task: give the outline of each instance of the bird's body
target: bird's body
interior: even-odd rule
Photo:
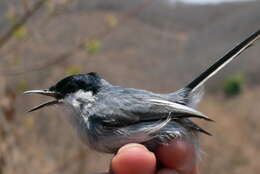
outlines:
[[[185,120],[184,115],[187,117],[196,117],[196,113],[200,117],[201,113],[183,105],[185,100],[188,101],[186,97],[184,101],[183,93],[178,92],[170,95],[168,94],[156,94],[149,91],[127,88],[111,85],[103,79],[99,79],[102,86],[96,94],[92,92],[85,92],[81,90],[71,95],[63,101],[67,109],[70,108],[70,120],[73,124],[81,138],[85,142],[91,147],[99,151],[108,152],[114,152],[123,145],[129,143],[141,143],[145,144],[150,148],[159,143],[166,143],[170,140],[176,137],[191,136],[196,136],[195,129],[199,129],[199,127],[195,127],[195,123],[191,126],[182,126],[181,121]],[[96,74],[94,78],[99,78]]]
[[[199,151],[197,137],[197,133],[200,132],[210,135],[211,134],[201,128],[188,118],[200,118],[208,121],[212,121],[206,116],[193,108],[201,97],[200,88],[208,79],[228,63],[253,44],[259,38],[260,30],[257,31],[229,52],[191,82],[183,88],[174,93],[164,94],[157,94],[149,91],[122,87],[113,85],[102,78],[96,73],[79,74],[70,76],[65,78],[47,90],[33,90],[25,92],[27,93],[36,93],[54,97],[55,100],[40,105],[30,110],[33,111],[49,105],[60,104],[69,109],[71,113],[69,118],[83,141],[96,150],[104,152],[114,153],[122,146],[129,143],[142,143],[152,150],[159,144],[165,144],[177,137],[185,138],[191,142],[197,151]]]

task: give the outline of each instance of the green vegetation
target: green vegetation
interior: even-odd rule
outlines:
[[[96,53],[100,50],[101,46],[101,42],[98,40],[94,39],[92,40],[91,40],[87,42],[86,41],[85,47],[86,51],[88,51],[86,52],[90,54],[94,54]]]
[[[235,73],[237,74],[233,74],[227,77],[226,78],[224,82],[224,92],[227,96],[231,97],[229,96],[236,96],[240,94],[242,90],[244,81],[244,77],[243,74],[239,73]]]
[[[107,24],[108,24],[109,27],[113,28],[117,26],[118,24],[118,19],[113,15],[107,15],[105,19]]]
[[[27,30],[25,26],[21,26],[23,27],[19,27],[14,33],[14,36],[19,39],[20,39],[24,38],[27,34]]]
[[[15,9],[11,8],[9,8],[5,14],[5,18],[10,24],[11,25],[15,25],[18,21],[18,17],[19,19],[17,12],[16,13]],[[18,39],[21,39],[27,36],[27,29],[25,25],[18,27],[14,32],[14,37]]]
[[[77,74],[81,72],[81,68],[76,65],[71,65],[66,68],[65,69],[65,73],[66,75],[70,75]]]
[[[28,82],[26,80],[22,79],[23,80],[19,80],[16,85],[16,89],[20,91],[25,91],[28,87]]]

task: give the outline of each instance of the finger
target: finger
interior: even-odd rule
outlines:
[[[123,146],[118,152],[116,156],[112,159],[112,170],[114,174],[152,174],[155,172],[156,164],[156,160],[155,155],[142,145],[138,144],[130,144]]]
[[[164,168],[166,169],[161,169],[155,174],[179,174],[177,172],[171,169],[168,169]]]
[[[159,145],[157,149],[156,150],[156,155],[162,164],[167,168],[175,170],[180,174],[198,174],[193,172],[197,171],[196,162],[195,150],[192,144],[188,141],[182,138],[179,138],[172,141],[167,145]]]

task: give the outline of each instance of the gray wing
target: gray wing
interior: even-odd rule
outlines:
[[[122,90],[120,91],[112,92],[101,94],[98,99],[96,107],[92,107],[96,109],[91,111],[90,112],[90,117],[93,116],[92,118],[106,126],[113,127],[120,127],[141,122],[155,121],[165,119],[169,117],[173,120],[177,120],[185,118],[194,117],[205,119],[210,121],[210,119],[198,111],[194,109],[184,105],[173,102],[164,98],[163,95],[157,95],[149,92],[143,91],[135,91],[131,92],[131,90]]]

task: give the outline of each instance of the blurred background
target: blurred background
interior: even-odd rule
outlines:
[[[25,110],[49,99],[39,96],[23,96],[23,90],[47,88],[67,75],[95,71],[112,83],[123,86],[145,89],[163,93],[175,91],[186,84],[232,47],[260,27],[260,1],[174,0],[0,0],[0,104],[1,109],[0,118],[0,174],[34,174],[78,174],[105,171],[109,165],[110,155],[94,152],[81,143],[70,126],[64,118],[64,112],[57,107],[52,107],[28,114]],[[216,123],[197,122],[212,133],[213,137],[201,135],[201,145],[205,153],[201,162],[201,169],[203,174],[240,174],[245,173],[258,174],[260,170],[259,160],[260,152],[260,121],[259,117],[260,109],[259,105],[260,97],[260,43],[258,42],[209,81],[206,87],[206,94],[199,106],[200,110],[214,119]]]

